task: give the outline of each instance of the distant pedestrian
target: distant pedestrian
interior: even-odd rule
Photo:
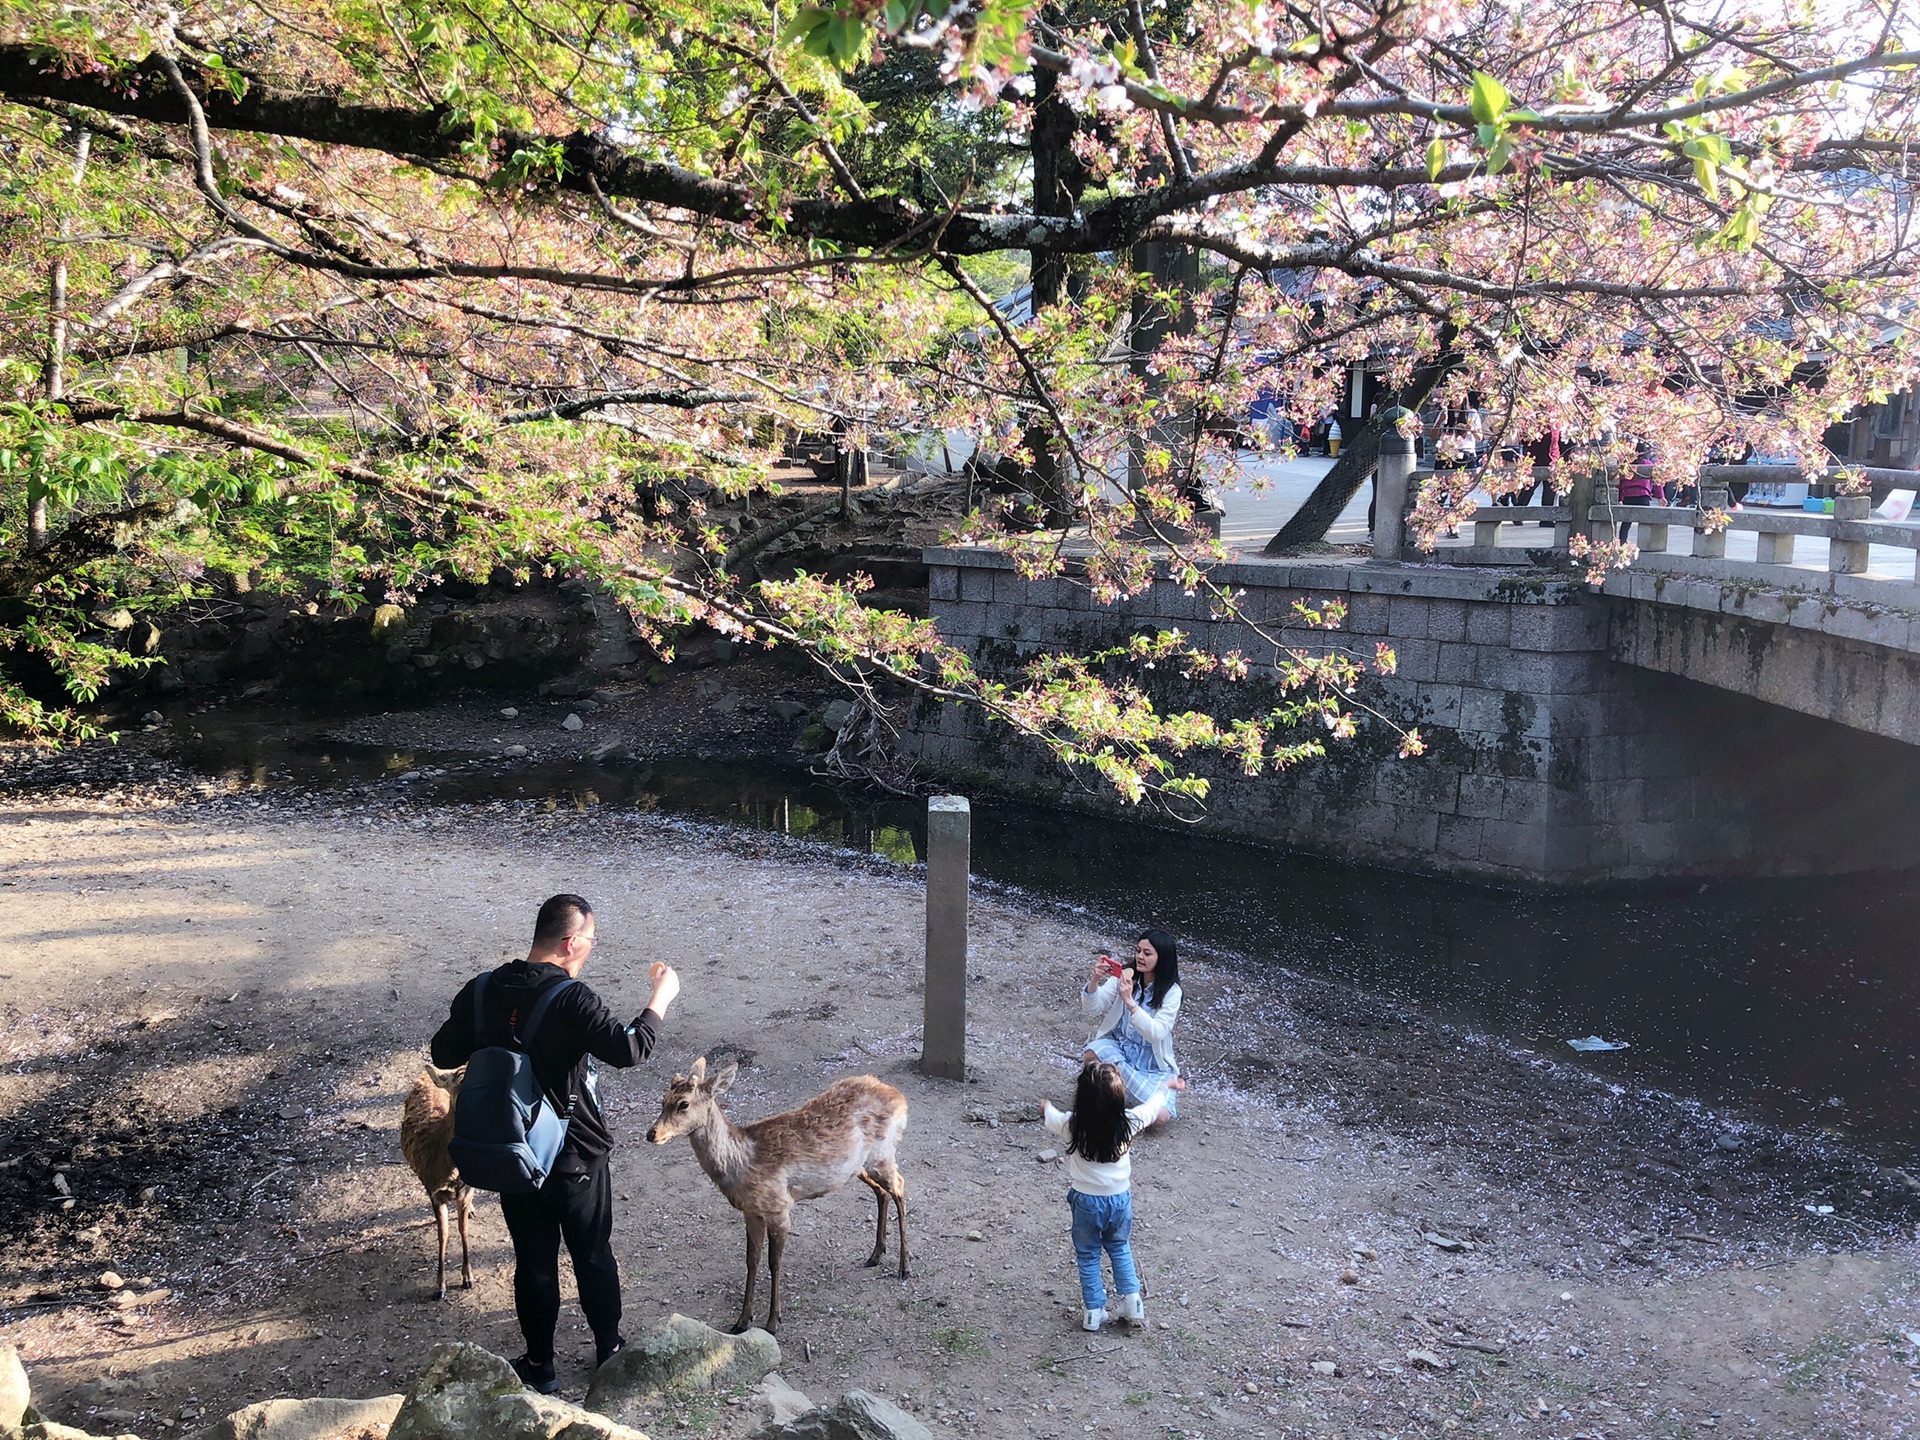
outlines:
[[[1621,471],[1618,489],[1620,504],[1638,506],[1665,503],[1664,487],[1656,483],[1652,477],[1652,469],[1657,457],[1653,448],[1648,442],[1641,442],[1637,449],[1635,463]],[[1622,544],[1628,540],[1633,521],[1620,522],[1618,536]]]
[[[1157,1119],[1168,1092],[1161,1090],[1144,1103],[1128,1108],[1125,1087],[1116,1065],[1088,1060],[1077,1079],[1073,1110],[1064,1112],[1043,1101],[1043,1121],[1048,1130],[1065,1139],[1072,1235],[1083,1302],[1083,1329],[1097,1332],[1109,1316],[1102,1272],[1103,1253],[1111,1265],[1115,1295],[1111,1316],[1132,1325],[1145,1325],[1141,1287],[1132,1252],[1131,1145],[1134,1136]]]
[[[653,1050],[658,1027],[681,985],[673,968],[657,961],[650,968],[652,991],[646,1010],[629,1024],[616,1019],[597,995],[577,979],[596,940],[596,926],[590,903],[575,894],[548,898],[537,914],[530,954],[469,981],[453,1000],[449,1015],[431,1041],[431,1059],[442,1068],[462,1067],[480,1048],[500,1046],[525,1052],[549,1104],[568,1121],[565,1141],[544,1184],[534,1193],[501,1193],[501,1207],[515,1255],[514,1299],[527,1353],[512,1366],[529,1389],[550,1394],[557,1390],[553,1345],[560,1308],[558,1253],[563,1239],[571,1258],[580,1302],[595,1338],[598,1364],[622,1348],[620,1277],[611,1245],[612,1201],[609,1156],[613,1141],[599,1103],[595,1060],[620,1068],[636,1065]]]
[[[1176,1092],[1185,1088],[1173,1050],[1172,1032],[1182,1000],[1176,941],[1165,931],[1149,930],[1137,939],[1132,966],[1120,967],[1103,956],[1081,993],[1082,1011],[1095,1027],[1082,1058],[1086,1061],[1105,1061],[1119,1068],[1129,1103],[1138,1104],[1164,1090],[1166,1118],[1177,1114]]]

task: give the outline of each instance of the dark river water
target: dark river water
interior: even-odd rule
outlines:
[[[1455,1024],[1520,1041],[1625,1083],[1646,1083],[1760,1116],[1903,1144],[1920,1138],[1920,871],[1841,879],[1630,886],[1555,898],[1434,880],[980,797],[972,805],[975,874],[1090,913],[1126,944],[1149,922],[1238,966],[1274,965],[1340,980],[1408,1002]],[[646,810],[761,829],[913,864],[924,849],[924,803],[835,788],[794,767],[734,760],[534,764],[345,745],[323,739],[324,720],[220,710],[192,717],[204,739],[179,742],[176,759],[256,786],[354,789],[401,784],[419,801],[457,804],[506,798]],[[1594,1034],[1628,1049],[1579,1055],[1565,1042]]]

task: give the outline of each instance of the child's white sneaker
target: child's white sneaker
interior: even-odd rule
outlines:
[[[1083,1311],[1083,1329],[1090,1332],[1098,1332],[1108,1317],[1108,1312],[1102,1308],[1088,1308]]]
[[[1131,1326],[1145,1328],[1147,1323],[1142,1296],[1137,1293],[1118,1297],[1114,1302],[1113,1314],[1121,1321]]]

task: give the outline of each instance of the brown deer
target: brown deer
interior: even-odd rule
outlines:
[[[674,1075],[647,1139],[658,1145],[687,1134],[699,1164],[745,1221],[747,1244],[746,1290],[734,1334],[751,1326],[762,1245],[766,1244],[771,1291],[766,1329],[776,1332],[780,1317],[780,1271],[794,1202],[831,1194],[856,1176],[874,1192],[878,1203],[875,1247],[865,1263],[878,1266],[885,1252],[889,1198],[897,1215],[900,1277],[909,1275],[904,1182],[896,1163],[896,1149],[907,1120],[907,1100],[899,1090],[869,1075],[842,1079],[800,1107],[740,1127],[727,1120],[717,1103],[734,1081],[738,1065],[730,1064],[709,1081],[703,1056],[686,1076]]]
[[[462,1252],[462,1288],[473,1287],[468,1247],[468,1222],[473,1195],[449,1157],[448,1142],[452,1134],[453,1108],[464,1077],[464,1067],[444,1072],[429,1066],[412,1086],[404,1102],[400,1135],[401,1148],[412,1170],[425,1189],[436,1220],[438,1235],[438,1299],[446,1299],[446,1263],[449,1233],[449,1205],[456,1210]]]

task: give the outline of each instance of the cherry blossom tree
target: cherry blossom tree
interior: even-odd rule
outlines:
[[[1205,794],[1192,757],[1223,754],[1252,774],[1305,761],[1366,714],[1364,677],[1393,663],[1340,645],[1337,610],[1308,607],[1253,655],[1208,656],[1177,631],[989,677],[925,623],[861,605],[857,584],[758,579],[678,480],[697,475],[725,496],[761,483],[785,433],[830,426],[904,450],[959,431],[1021,473],[1046,517],[1034,532],[989,503],[957,535],[1010,551],[1027,575],[1071,575],[1108,602],[1167,576],[1239,615],[1207,570],[1224,552],[1191,529],[1197,496],[1234,476],[1237,422],[1263,389],[1303,422],[1327,408],[1352,364],[1380,367],[1403,396],[1484,409],[1496,449],[1558,430],[1565,466],[1622,463],[1648,438],[1661,474],[1689,475],[1713,444],[1740,437],[1824,464],[1819,437],[1832,420],[1914,381],[1905,324],[1915,279],[1906,170],[1919,62],[1904,1],[1330,0],[1318,4],[857,0],[825,6],[709,0],[241,0],[179,5],[0,2],[0,121],[8,157],[4,410],[0,427],[0,639],[16,659],[0,708],[14,725],[57,733],[73,716],[22,688],[24,656],[88,699],[130,655],[90,640],[84,615],[105,601],[161,605],[242,572],[343,605],[407,601],[446,576],[563,569],[603,580],[658,645],[697,621],[990,712],[1133,796]],[[1136,667],[1234,678],[1271,663],[1285,698],[1250,720],[1153,707]],[[1016,256],[1031,281],[1029,306],[997,304],[989,273]],[[1429,533],[1441,508],[1430,493],[1413,517]]]

